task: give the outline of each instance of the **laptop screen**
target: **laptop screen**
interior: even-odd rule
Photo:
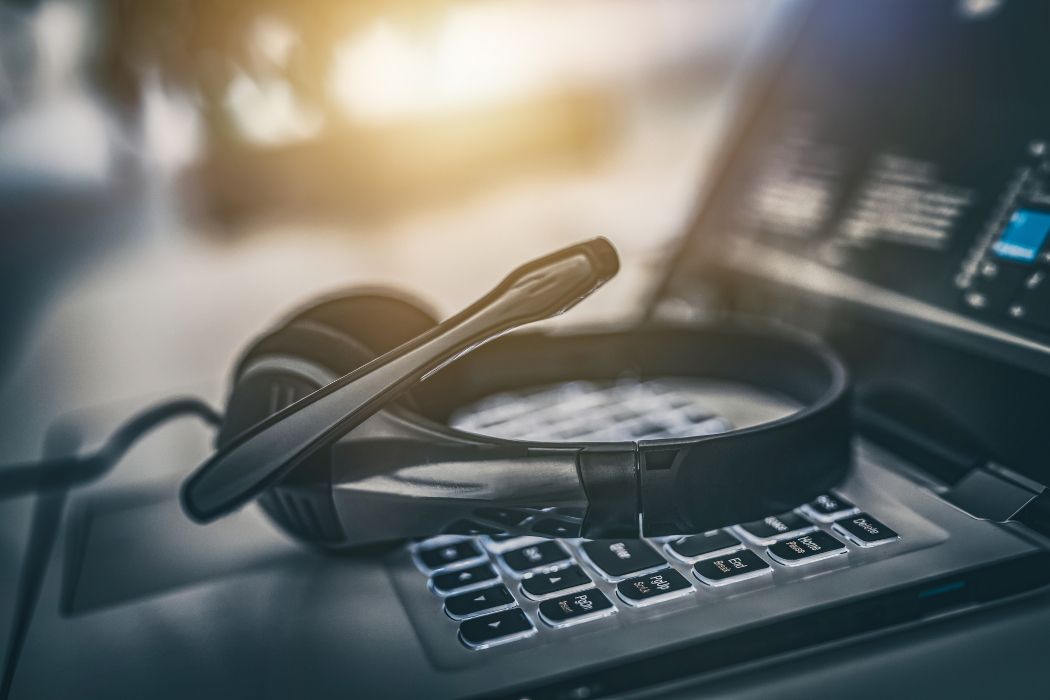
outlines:
[[[1050,96],[1050,46],[1044,31],[1050,24],[1050,3],[990,0],[818,0],[803,7],[789,36],[761,68],[727,141],[725,156],[652,310],[657,318],[694,321],[725,310],[777,316],[824,333],[849,357],[862,388],[896,383],[939,403],[1013,465],[1031,475],[1050,478],[1050,471],[1035,462],[1050,390]]]
[[[943,0],[916,3],[908,0],[829,1],[815,2],[787,54],[777,64],[750,114],[744,115],[737,144],[675,268],[671,294],[690,295],[690,281],[713,261],[748,274],[793,276],[802,260],[824,272],[821,291],[869,303],[871,291],[888,292],[875,301],[890,311],[921,313],[998,341],[1050,344],[1050,285],[1042,285],[1050,220],[1050,96],[1046,88],[1050,49],[1042,29],[1050,25],[1050,5],[1043,3]],[[812,286],[818,283],[808,279],[785,281]]]

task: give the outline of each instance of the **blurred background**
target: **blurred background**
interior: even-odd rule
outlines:
[[[221,405],[231,364],[250,338],[315,295],[357,284],[395,284],[427,299],[443,317],[468,304],[525,260],[588,237],[606,235],[621,251],[624,269],[612,284],[563,319],[570,324],[626,324],[636,320],[677,239],[686,229],[732,106],[734,78],[777,22],[784,2],[772,0],[235,0],[46,0],[42,2],[0,2],[0,464],[37,458],[46,426],[59,415],[109,413],[117,420],[152,400],[188,391]],[[172,475],[188,472],[183,434],[168,432]]]

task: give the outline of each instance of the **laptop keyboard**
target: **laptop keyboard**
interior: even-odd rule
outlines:
[[[469,679],[471,697],[522,698],[616,697],[648,685],[714,671],[778,654],[957,612],[1046,585],[1050,571],[1047,555],[1013,528],[974,519],[940,501],[935,493],[915,483],[891,456],[862,440],[857,440],[851,473],[836,489],[792,512],[810,525],[795,528],[785,512],[769,514],[786,527],[774,535],[774,545],[756,544],[731,527],[692,536],[606,542],[603,551],[628,564],[643,552],[633,572],[603,570],[601,548],[576,537],[552,538],[497,535],[423,540],[385,553],[382,565],[405,614],[397,623],[410,625],[419,650],[441,677]],[[496,576],[465,600],[451,600],[463,591],[435,595],[415,560],[420,550],[467,540],[486,556],[485,566]],[[550,540],[569,558],[548,563],[549,571],[522,576],[506,569],[500,555]],[[535,510],[526,524],[550,517],[553,511]],[[649,551],[658,556],[656,569],[646,573]]]
[[[583,624],[635,608],[654,606],[685,596],[704,595],[705,589],[735,585],[791,567],[801,567],[848,553],[853,548],[869,548],[898,542],[899,535],[873,515],[862,512],[837,494],[826,494],[794,511],[704,534],[673,538],[606,540],[560,538],[442,535],[408,545],[419,572],[429,577],[430,591],[444,599],[444,613],[459,623],[459,641],[470,649],[481,650],[526,639],[536,634],[539,625],[556,630]],[[606,595],[595,582],[604,581],[615,585],[614,594]],[[539,603],[526,613],[521,602]],[[543,520],[541,511],[527,515]]]
[[[558,630],[615,615],[623,609],[649,607],[716,587],[730,586],[773,574],[779,568],[800,567],[847,553],[851,547],[868,548],[897,541],[897,533],[837,494],[828,493],[793,511],[715,531],[684,537],[652,539],[580,540],[582,509],[484,508],[474,514],[492,525],[468,521],[440,536],[409,544],[416,567],[429,578],[429,590],[444,599],[445,614],[460,622],[458,636],[464,645],[477,651],[535,636],[539,625]],[[626,378],[607,382],[578,381],[494,395],[454,412],[449,424],[458,429],[509,439],[552,441],[625,441],[706,435],[732,430],[733,424],[711,408],[700,385],[676,377],[642,381]],[[535,533],[524,538],[501,533],[499,525]],[[614,586],[613,591],[599,589],[597,581]],[[532,618],[520,605],[528,600]]]

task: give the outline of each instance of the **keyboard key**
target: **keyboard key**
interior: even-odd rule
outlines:
[[[899,535],[869,514],[865,513],[860,513],[840,520],[833,525],[833,530],[847,539],[852,543],[865,548],[877,546],[899,540]]]
[[[470,539],[458,542],[446,544],[431,548],[416,550],[416,560],[422,572],[429,575],[459,569],[465,568],[486,562],[486,557]]]
[[[505,530],[465,519],[461,519],[453,522],[445,528],[445,532],[449,534],[467,535],[471,536],[484,535],[495,535],[504,533]]]
[[[761,520],[734,526],[732,530],[751,542],[761,545],[769,545],[779,540],[790,538],[817,529],[812,523],[795,512],[789,512],[775,516],[771,516]]]
[[[519,578],[528,573],[543,573],[567,566],[571,560],[568,554],[557,543],[547,540],[540,543],[503,552],[500,558],[510,574]]]
[[[666,560],[644,541],[639,539],[625,539],[621,540],[602,539],[585,542],[580,546],[581,551],[591,565],[608,581],[617,582],[629,577],[646,574],[666,566]]]
[[[811,502],[801,506],[798,510],[811,519],[821,522],[829,523],[858,512],[857,508],[849,501],[836,495],[830,494],[823,494]]]
[[[438,535],[436,536],[415,538],[409,541],[407,546],[410,551],[416,552],[422,549],[431,549],[443,545],[461,542],[470,539],[469,536],[457,535]]]
[[[519,526],[531,517],[531,512],[510,508],[480,508],[473,511],[474,515],[506,526],[515,527]]]
[[[580,523],[576,523],[553,519],[541,519],[532,526],[531,530],[536,533],[550,537],[563,538],[572,538],[579,537],[581,528]]]
[[[461,623],[459,630],[460,640],[469,648],[479,650],[506,643],[524,639],[536,634],[537,630],[521,609],[516,608],[470,619]]]
[[[713,586],[721,586],[761,576],[773,572],[771,566],[752,551],[746,549],[727,556],[702,560],[693,565],[694,576],[703,583]]]
[[[730,553],[744,548],[743,544],[731,534],[723,530],[716,530],[705,533],[680,538],[667,542],[664,546],[665,551],[674,558],[683,562],[691,564],[703,558],[708,558]]]
[[[488,551],[494,554],[500,554],[508,550],[519,549],[529,545],[547,542],[549,538],[529,536],[506,536],[496,535],[494,536],[484,536],[478,539],[482,546]]]
[[[651,574],[622,581],[617,584],[617,596],[627,604],[636,607],[641,607],[677,598],[695,592],[695,587],[680,573],[672,568],[666,568]]]
[[[533,600],[542,600],[593,586],[593,582],[577,564],[555,572],[544,574],[537,574],[524,579],[521,583],[521,589],[524,595]]]
[[[484,614],[503,610],[518,606],[515,599],[506,587],[502,584],[470,592],[453,595],[445,599],[444,606],[445,611],[453,620],[464,620]]]
[[[508,533],[497,533],[497,534],[481,536],[480,539],[498,543],[502,543],[519,537],[520,536]]]
[[[430,579],[430,587],[437,595],[446,596],[452,593],[458,593],[483,588],[489,586],[498,579],[497,575],[490,565],[486,564],[459,571],[454,571],[438,575]]]
[[[562,628],[604,617],[616,613],[617,609],[602,591],[593,588],[588,590],[570,594],[541,602],[539,606],[539,613],[540,619],[550,626],[556,628]]]
[[[838,555],[846,553],[846,546],[829,534],[823,531],[817,531],[788,540],[782,541],[769,546],[767,553],[774,561],[787,566],[796,566],[829,558]]]

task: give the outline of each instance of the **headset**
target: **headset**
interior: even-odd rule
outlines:
[[[252,343],[234,369],[233,385],[214,455],[185,481],[180,494],[185,512],[198,523],[211,522],[257,498],[266,512],[292,535],[312,545],[333,550],[436,534],[511,536],[538,533],[522,528],[538,512],[562,525],[556,531],[586,538],[657,537],[698,533],[783,512],[815,498],[843,479],[850,465],[850,381],[844,364],[818,340],[782,329],[727,322],[698,329],[640,328],[633,331],[554,336],[542,333],[506,334],[514,328],[563,313],[609,280],[620,269],[616,251],[606,239],[597,237],[519,267],[491,292],[460,313],[439,324],[425,308],[404,295],[371,290],[328,297],[310,305]],[[626,371],[640,377],[699,377],[740,382],[788,397],[802,408],[775,421],[713,435],[610,443],[535,442],[494,438],[449,427],[448,418],[457,407],[507,389],[584,379],[615,379]]]

